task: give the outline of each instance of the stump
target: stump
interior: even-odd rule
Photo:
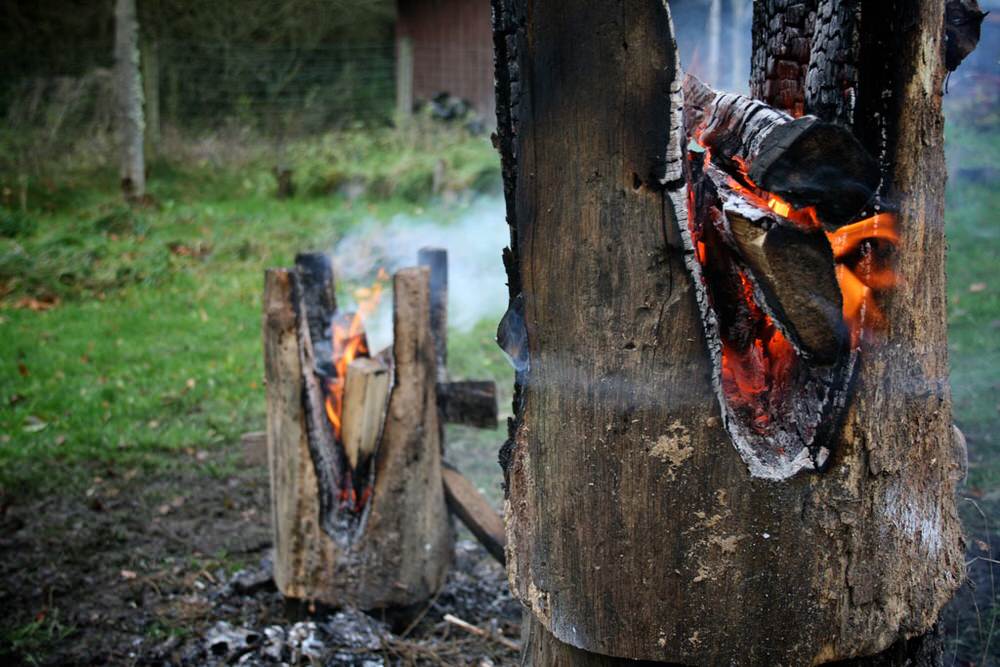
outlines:
[[[436,354],[430,327],[429,270],[421,268],[403,269],[394,276],[393,346],[390,354],[392,379],[383,426],[367,467],[352,467],[324,412],[322,383],[330,372],[315,361],[316,350],[331,350],[325,332],[330,330],[335,305],[329,263],[316,255],[301,257],[295,270],[273,269],[266,273],[264,299],[264,339],[268,413],[268,443],[275,538],[275,582],[286,597],[368,609],[409,606],[429,598],[441,587],[451,561],[454,535],[445,502],[441,474],[441,446],[436,393]],[[356,370],[370,377],[358,380],[367,395],[382,395],[376,361]],[[371,409],[358,412],[364,429],[371,429]],[[348,473],[368,476],[356,488]],[[344,501],[355,488],[371,492]],[[370,448],[371,432],[356,440]]]
[[[941,113],[943,4],[924,0],[874,5],[858,27],[857,102],[851,132],[878,167],[877,192],[850,193],[819,211],[818,227],[799,229],[792,204],[751,201],[756,189],[746,180],[736,198],[770,217],[778,229],[824,236],[769,238],[770,226],[735,240],[719,192],[711,193],[698,168],[723,169],[709,147],[692,155],[683,125],[681,80],[668,9],[658,1],[582,2],[571,12],[554,0],[493,0],[498,132],[511,244],[505,255],[511,302],[497,337],[517,367],[513,417],[501,457],[507,482],[507,565],[513,591],[526,607],[526,665],[630,665],[639,660],[696,665],[809,665],[853,659],[894,666],[933,658],[931,629],[962,576],[962,546],[953,497],[956,469],[946,365]],[[787,440],[775,438],[769,424],[742,420],[723,384],[734,379],[719,348],[744,338],[750,351],[781,315],[764,309],[782,305],[797,392],[788,400],[809,419],[784,421]],[[755,88],[775,120],[801,113],[807,100],[805,79],[810,53],[809,3],[757,2],[755,16],[784,11],[764,40],[789,57],[755,53]],[[861,313],[858,336],[823,335],[802,296],[808,285],[778,286],[798,249],[819,267],[810,273],[828,294],[832,270],[840,282],[844,321]],[[879,219],[861,226],[866,240],[851,254],[859,200],[875,195],[876,212],[896,214],[888,266],[903,279],[887,290],[872,287],[882,275]],[[809,103],[828,98],[824,72],[845,71],[839,67],[814,67]],[[760,328],[747,331],[724,309],[751,309]],[[696,266],[728,274],[707,291]],[[854,139],[833,130],[845,150],[857,151]],[[859,275],[868,281],[858,293],[844,291]],[[727,155],[759,158],[754,146]],[[745,431],[757,438],[749,447],[739,439]],[[739,246],[761,239],[760,251]],[[712,240],[694,237],[714,229]]]

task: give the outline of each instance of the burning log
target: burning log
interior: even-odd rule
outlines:
[[[880,175],[877,163],[847,128],[822,121],[812,116],[793,117],[760,101],[740,95],[714,92],[691,74],[684,78],[685,124],[691,131],[694,139],[711,150],[712,159],[723,169],[752,189],[765,191],[780,198],[773,202],[786,218],[791,208],[803,211],[803,222],[821,223],[829,229],[835,229],[852,221],[873,199],[880,181]]]
[[[453,538],[441,481],[441,449],[435,393],[436,361],[430,326],[429,272],[425,269],[404,269],[394,276],[394,344],[391,352],[393,381],[384,407],[388,372],[364,352],[352,364],[346,353],[364,350],[354,326],[338,333],[334,318],[332,271],[325,257],[301,255],[294,270],[272,269],[266,273],[264,303],[264,336],[268,413],[268,439],[275,537],[275,580],[281,593],[289,597],[368,609],[408,606],[429,598],[441,585],[450,563]],[[338,381],[344,379],[342,393],[337,401]],[[344,430],[333,420],[339,410]],[[319,360],[319,350],[331,360],[331,364]],[[384,410],[384,426],[376,422]]]
[[[749,101],[706,96],[692,114],[706,151],[685,151],[692,138],[681,126],[684,104],[680,70],[668,7],[659,2],[579,3],[571,12],[554,0],[493,0],[498,126],[511,245],[505,254],[511,305],[497,337],[517,366],[513,416],[501,456],[506,479],[507,567],[513,592],[526,608],[525,664],[634,665],[637,660],[699,665],[931,664],[932,625],[962,577],[962,543],[953,497],[957,466],[947,386],[941,123],[944,3],[934,1],[865,3],[859,39],[858,96],[854,128],[836,132]],[[766,41],[787,54],[774,65],[799,94],[810,48],[811,2],[756,1],[755,16],[776,13]],[[807,289],[835,300],[830,272],[841,279],[842,323],[852,333],[847,351],[819,364],[835,347],[804,303]],[[863,188],[851,190],[837,147],[857,151],[844,131],[863,137],[877,166],[875,180],[861,168]],[[873,197],[895,209],[854,222]],[[831,179],[815,180],[802,165],[826,163]],[[876,336],[870,329],[872,306],[878,306],[886,328]],[[867,293],[896,282],[891,300]],[[837,90],[835,83],[818,80],[816,90]],[[770,53],[752,59],[760,70]],[[781,281],[823,283],[787,287]],[[818,79],[837,68],[816,68]]]

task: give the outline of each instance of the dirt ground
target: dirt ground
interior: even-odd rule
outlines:
[[[520,607],[509,595],[503,570],[476,543],[461,540],[456,549],[456,565],[435,601],[403,620],[377,619],[355,611],[312,610],[285,603],[270,581],[270,541],[266,471],[241,465],[230,475],[206,475],[207,455],[197,453],[188,472],[96,471],[87,490],[20,504],[6,497],[0,524],[0,665],[148,665],[287,664],[374,665],[405,664],[492,665],[512,663],[517,653],[503,644],[519,640]],[[442,621],[447,612],[502,638],[479,637]],[[402,624],[423,612],[411,629]]]
[[[353,610],[311,610],[285,603],[270,581],[267,473],[259,466],[231,465],[232,452],[210,456],[194,451],[179,471],[144,473],[134,470],[94,469],[88,488],[20,502],[14,498],[0,498],[0,653],[0,665],[220,665],[225,664],[394,665],[515,665],[518,653],[507,646],[519,638],[520,607],[509,595],[503,570],[475,542],[461,541],[456,550],[456,564],[443,591],[430,604],[403,620],[372,617]],[[969,578],[943,617],[948,644],[945,665],[982,667],[1000,663],[1000,641],[992,641],[998,615],[994,560],[998,537],[982,506],[993,507],[993,499],[967,497],[959,501],[969,530]],[[486,637],[476,636],[443,621],[446,612],[488,631]]]

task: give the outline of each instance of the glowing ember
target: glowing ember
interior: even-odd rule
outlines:
[[[758,303],[753,284],[737,258],[726,246],[724,231],[715,228],[722,222],[714,219],[696,225],[695,202],[692,194],[689,204],[692,210],[689,221],[696,257],[706,279],[714,285],[713,304],[719,320],[721,343],[721,372],[722,388],[729,404],[758,435],[768,436],[772,429],[774,416],[787,412],[786,395],[795,382],[800,354]],[[876,302],[877,294],[895,286],[897,281],[892,265],[894,250],[899,241],[894,215],[882,213],[826,234],[833,252],[837,279],[843,299],[843,315],[850,332],[852,347],[858,347],[865,331],[881,331],[887,322]],[[763,210],[767,209],[804,232],[819,233],[823,228],[814,207],[797,209],[777,195],[762,190],[749,178],[747,166],[738,156],[734,159],[736,176],[729,176],[727,185],[749,203]],[[710,151],[705,147],[704,163],[707,167],[711,162]]]

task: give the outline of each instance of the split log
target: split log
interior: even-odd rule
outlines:
[[[275,541],[275,582],[286,597],[368,609],[411,606],[430,597],[443,583],[451,558],[454,534],[447,512],[441,478],[441,451],[435,390],[436,363],[429,323],[429,278],[427,269],[404,269],[394,276],[394,310],[393,381],[382,435],[370,469],[370,497],[357,514],[339,500],[348,463],[341,447],[334,441],[320,401],[322,397],[304,302],[303,276],[300,271],[273,269],[266,272],[264,304],[264,337],[268,414],[268,442]]]
[[[364,357],[353,360],[347,367],[344,389],[344,400],[342,420],[342,441],[347,460],[352,470],[358,470],[360,461],[367,460],[374,452],[384,421],[386,402],[389,392],[390,377],[385,365],[374,359]]]
[[[941,93],[943,4],[931,0],[889,1],[860,26],[861,61],[891,74],[883,80],[861,67],[855,121],[873,125],[879,107],[885,112],[886,143],[862,141],[878,157],[887,196],[899,202],[901,288],[886,302],[887,344],[863,349],[863,363],[827,471],[768,481],[754,476],[734,445],[715,399],[709,356],[695,288],[685,260],[698,249],[683,245],[680,229],[688,225],[688,200],[680,155],[680,80],[668,14],[658,2],[580,2],[571,13],[555,0],[494,0],[498,128],[512,245],[506,253],[512,312],[523,313],[525,352],[515,388],[515,413],[504,449],[509,573],[513,593],[524,603],[529,629],[524,664],[631,665],[635,659],[689,664],[806,665],[857,659],[862,664],[901,665],[914,656],[963,574],[960,529],[954,505],[954,469],[947,378],[943,270]],[[809,4],[773,1],[784,10]]]
[[[438,405],[444,422],[494,430],[497,426],[497,403],[496,386],[493,381],[455,381],[438,384],[437,391]]]
[[[446,463],[443,468],[442,475],[448,507],[463,523],[492,556],[502,565],[505,561],[504,551],[506,540],[502,518],[472,483],[455,468]]]
[[[766,192],[778,195],[798,210],[813,206],[820,221],[832,230],[852,221],[873,199],[880,181],[880,174],[877,163],[849,129],[808,116],[794,119],[787,113],[742,95],[715,92],[690,74],[684,81],[685,125],[696,129],[694,137],[711,150],[712,158],[723,170],[739,178],[744,174],[752,185]]]

